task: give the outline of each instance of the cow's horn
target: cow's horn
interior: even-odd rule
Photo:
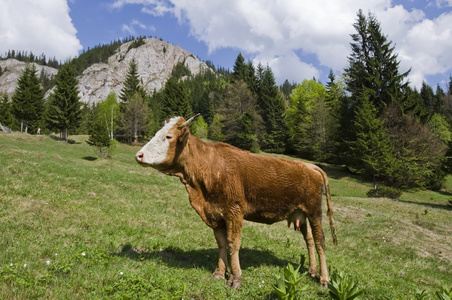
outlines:
[[[201,113],[198,113],[192,117],[185,122],[179,126],[177,127],[180,129],[188,125],[197,118],[200,114]]]

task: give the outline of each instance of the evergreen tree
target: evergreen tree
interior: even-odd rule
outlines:
[[[282,85],[281,84],[280,89],[284,96],[286,100],[289,100],[291,94],[293,89],[295,88],[297,84],[293,83],[288,83],[290,82],[286,79]]]
[[[12,112],[12,106],[10,102],[9,101],[8,96],[6,93],[0,92],[0,123],[4,126],[10,128],[14,127],[15,120],[14,116]]]
[[[433,89],[424,81],[422,84],[420,92],[420,96],[421,96],[423,102],[423,106],[427,112],[428,113],[427,120],[423,120],[424,122],[428,120],[435,111],[436,102],[436,98]]]
[[[34,132],[42,125],[40,125],[44,109],[43,91],[39,79],[36,74],[37,72],[36,68],[33,63],[26,66],[26,67],[18,80],[18,85],[12,97],[12,103],[13,113],[16,119],[20,121],[20,129],[22,133],[24,124],[26,133],[29,129]]]
[[[384,128],[383,121],[377,117],[377,111],[372,102],[365,96],[360,100],[360,105],[356,112],[355,125],[357,130],[356,134],[357,140],[352,144],[351,148],[355,158],[355,164],[348,164],[352,167],[355,167],[357,172],[363,174],[371,175],[374,182],[374,189],[377,189],[377,179],[389,179],[393,172],[392,168],[394,164],[394,158],[392,155],[393,151],[389,136]]]
[[[121,101],[122,99],[121,110],[124,110],[125,105],[135,93],[139,93],[144,100],[146,98],[146,94],[141,84],[138,74],[138,67],[135,60],[133,58],[129,65],[129,70],[125,80],[124,84],[119,97]]]
[[[399,73],[399,63],[391,42],[381,33],[380,25],[375,16],[370,13],[366,19],[361,10],[359,10],[354,28],[358,32],[351,35],[353,43],[351,43],[352,53],[350,57],[348,57],[349,65],[345,70],[345,82],[348,90],[351,94],[352,105],[357,105],[363,93],[372,102],[377,111],[377,115],[380,116],[383,108],[395,101],[401,101],[401,90],[407,84],[404,80],[409,72]],[[354,110],[354,107],[349,108]]]
[[[223,132],[225,141],[233,145],[246,150],[258,151],[258,144],[256,145],[258,133],[261,126],[262,121],[257,111],[257,103],[255,95],[249,90],[245,82],[241,80],[236,80],[227,88],[224,101],[219,109],[220,116],[216,116],[223,120]]]
[[[278,153],[282,153],[286,150],[287,131],[285,123],[285,115],[286,107],[284,99],[276,84],[274,76],[269,66],[264,69],[259,64],[257,74],[257,100],[259,107],[259,112],[263,120],[265,131],[262,137],[261,142],[262,149],[268,151]]]
[[[162,94],[162,110],[163,118],[178,116],[183,116],[181,117],[187,118],[193,115],[193,113],[189,101],[189,94],[187,89],[183,81],[179,81],[175,78],[170,78],[165,85]]]
[[[341,138],[346,130],[352,127],[346,126],[341,127],[340,124],[342,111],[347,112],[349,108],[345,109],[340,105],[347,102],[343,100],[346,99],[345,89],[342,82],[336,80],[336,77],[331,69],[328,77],[329,79],[326,86],[327,92],[325,103],[328,109],[329,118],[328,116],[326,138],[324,152],[324,160],[337,163],[340,162],[340,157],[338,154],[342,140]]]
[[[233,67],[233,80],[243,80],[245,83],[249,75],[249,68],[248,70],[246,63],[245,65],[245,60],[242,54],[240,53],[239,53],[236,59],[235,63]]]
[[[357,20],[354,26],[356,33],[351,35],[353,41],[351,45],[352,52],[348,59],[349,65],[345,70],[345,83],[350,96],[342,99],[341,108],[340,124],[343,131],[339,149],[344,163],[358,170],[369,169],[370,160],[366,157],[370,154],[361,153],[351,146],[361,143],[366,140],[376,142],[375,135],[380,137],[383,135],[374,131],[384,123],[382,116],[386,108],[395,102],[399,108],[404,101],[402,93],[408,85],[404,81],[409,72],[399,73],[399,63],[392,44],[381,32],[380,25],[376,19],[370,12],[367,18],[360,9],[357,15]],[[375,117],[368,121],[374,125],[362,126],[362,120],[358,120],[358,110],[369,111],[369,106],[375,108]],[[391,165],[383,165],[379,167],[389,171]],[[376,154],[376,161],[387,162],[388,160],[378,158]],[[381,170],[374,170],[377,175],[385,173]],[[356,162],[362,163],[357,167]],[[381,146],[376,144],[375,149]]]
[[[55,78],[55,88],[50,100],[48,112],[48,121],[55,127],[59,129],[63,140],[68,141],[68,131],[71,129],[75,130],[79,126],[81,115],[81,104],[79,101],[78,81],[76,78],[75,70],[71,63],[67,63],[61,68]]]

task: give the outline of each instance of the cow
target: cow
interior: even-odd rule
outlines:
[[[226,283],[233,288],[240,287],[242,274],[239,259],[242,227],[244,220],[270,224],[287,219],[289,227],[293,222],[295,230],[301,231],[307,244],[309,260],[309,274],[314,277],[317,275],[316,249],[319,259],[320,267],[320,284],[326,288],[329,278],[325,257],[325,240],[322,224],[322,194],[326,194],[329,221],[334,244],[337,244],[328,180],[324,171],[316,165],[273,157],[254,154],[221,142],[213,143],[205,142],[190,134],[189,125],[199,114],[187,120],[182,117],[174,117],[166,121],[164,125],[146,145],[136,153],[136,161],[142,165],[151,167],[165,174],[179,177],[188,192],[190,203],[208,227],[212,227],[219,251],[218,265],[211,277],[225,280],[227,266],[228,250],[231,262],[230,274]]]

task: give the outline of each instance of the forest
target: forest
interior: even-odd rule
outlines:
[[[63,64],[58,64],[59,73],[51,81],[55,87],[49,98],[44,100],[45,83],[31,64],[26,68],[19,79],[18,87],[10,100],[6,94],[0,94],[0,123],[15,130],[36,134],[38,127],[43,134],[59,133],[63,140],[70,141],[69,135],[89,134],[88,144],[98,147],[101,155],[110,156],[116,141],[135,144],[146,142],[161,126],[166,118],[177,115],[188,118],[197,113],[202,113],[191,128],[191,133],[203,139],[226,142],[252,152],[265,152],[291,155],[320,163],[342,165],[351,172],[374,183],[373,196],[398,194],[402,190],[416,188],[441,189],[445,176],[451,173],[452,111],[452,76],[445,92],[439,85],[433,88],[424,82],[419,90],[410,86],[407,78],[409,71],[401,71],[394,44],[381,32],[380,24],[373,14],[365,15],[359,10],[351,35],[350,52],[347,66],[339,76],[330,71],[328,82],[322,83],[315,79],[306,79],[299,83],[285,81],[281,86],[277,85],[271,67],[260,64],[255,66],[240,53],[236,58],[233,70],[216,69],[209,61],[210,70],[194,77],[182,62],[174,67],[171,77],[161,91],[149,93],[142,87],[135,62],[131,63],[124,87],[119,95],[111,94],[102,102],[91,107],[79,102],[76,76],[90,64],[105,60],[121,45],[121,41],[96,47]],[[138,47],[144,37],[134,39],[133,47]],[[31,60],[46,63],[45,56],[36,57]],[[17,58],[17,52],[8,54]]]

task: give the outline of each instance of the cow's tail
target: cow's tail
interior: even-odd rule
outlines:
[[[316,166],[317,171],[322,175],[324,183],[324,192],[326,197],[327,203],[327,213],[329,220],[330,227],[334,245],[337,245],[337,243],[336,228],[334,224],[333,213],[331,197],[330,188],[328,178],[326,174],[320,167]]]

